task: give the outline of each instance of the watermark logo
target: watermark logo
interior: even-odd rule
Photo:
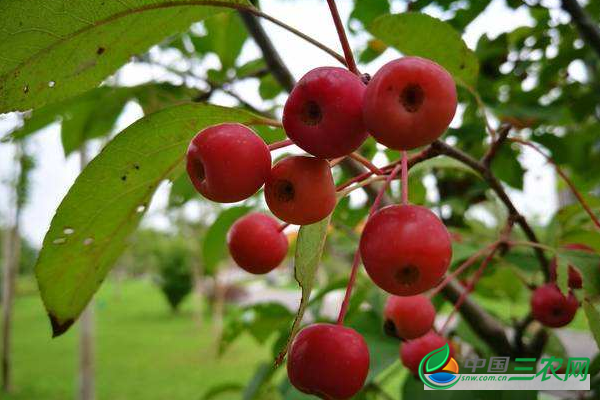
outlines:
[[[444,344],[446,345],[431,352],[424,357],[420,363],[419,368],[419,375],[424,384],[433,389],[447,389],[453,386],[459,381],[458,378],[459,367],[455,359],[450,356],[450,349],[448,344]]]
[[[463,374],[459,374],[459,367],[455,359],[451,357],[449,345],[446,344],[426,355],[419,364],[419,376],[427,390],[525,390],[590,390],[590,382],[589,371],[590,359],[586,357],[570,357],[564,362],[563,358],[553,357],[543,357],[539,360],[534,358],[521,358],[497,357],[483,358],[475,357],[467,358],[462,366]]]

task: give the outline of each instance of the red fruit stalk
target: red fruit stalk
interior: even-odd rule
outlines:
[[[351,271],[344,298],[340,308],[340,310],[337,321],[337,325],[343,325],[344,319],[348,309],[351,296],[361,259],[360,250],[360,246],[355,252]],[[379,207],[382,197],[390,183],[397,175],[399,171],[398,165],[392,171],[384,184],[380,190],[370,210],[369,219]]]

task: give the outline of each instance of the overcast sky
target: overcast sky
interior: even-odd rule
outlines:
[[[56,124],[36,134],[29,142],[28,148],[37,158],[37,167],[32,176],[32,189],[30,201],[23,213],[22,225],[25,236],[36,244],[40,244],[57,207],[78,174],[79,162],[77,154],[65,159],[60,142],[60,129]],[[262,0],[261,4],[264,10],[335,49],[339,49],[338,41],[325,0],[286,1],[282,0]],[[539,156],[531,152],[525,152],[523,160],[528,172],[525,178],[525,190],[521,192],[510,191],[517,206],[525,215],[544,221],[548,220],[556,208],[555,181],[554,173]],[[265,27],[283,58],[297,79],[309,70],[319,66],[337,64],[331,57],[278,27],[264,21]],[[504,0],[494,0],[482,15],[470,26],[465,35],[465,41],[473,49],[477,40],[484,33],[492,37],[520,26],[533,24],[525,8],[514,11],[505,6]],[[159,69],[135,65],[123,67],[118,74],[119,83],[127,85],[134,85],[146,82],[151,79],[167,79],[169,75]],[[0,179],[4,180],[11,174],[13,166],[12,145],[0,144]],[[122,129],[143,115],[137,104],[129,104],[119,119],[118,128]],[[259,82],[247,82],[234,88],[256,105],[261,102],[256,90]],[[0,136],[11,130],[20,117],[14,113],[0,115]],[[248,41],[242,52],[242,62],[254,59],[260,54],[254,43]],[[360,70],[373,74],[380,65],[398,55],[390,50],[370,66]],[[148,214],[153,215],[164,206],[166,189],[163,185]],[[3,221],[7,213],[8,193],[5,184],[0,187],[0,209]],[[338,0],[341,15],[345,21],[351,10],[351,0]],[[214,100],[221,105],[233,105],[232,100],[224,96],[219,96]],[[351,38],[351,43],[355,48],[366,40],[366,36]],[[165,224],[159,216],[153,216],[151,222],[158,225]],[[215,66],[216,60],[209,58],[203,67]],[[403,3],[395,1],[393,11],[400,11]],[[435,9],[427,9],[431,15],[441,16]],[[553,15],[559,18],[564,18],[557,10]],[[557,1],[549,1],[550,5],[556,6]]]

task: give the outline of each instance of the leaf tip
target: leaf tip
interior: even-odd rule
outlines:
[[[48,315],[51,323],[52,329],[52,338],[56,338],[64,333],[74,324],[75,320],[71,318],[61,322],[55,315],[49,313]]]

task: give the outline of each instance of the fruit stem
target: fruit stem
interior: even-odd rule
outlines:
[[[349,305],[352,289],[355,283],[357,274],[361,259],[360,253],[360,249],[358,247],[355,252],[350,275],[345,294],[343,301],[341,305],[337,321],[337,325],[343,325],[344,321]]]
[[[552,158],[548,156],[538,147],[531,142],[517,138],[509,138],[510,141],[516,142],[529,147],[533,149],[538,153],[544,157],[551,165],[553,165],[556,171],[561,177],[569,187],[570,189],[596,226],[596,227],[600,228],[600,221],[593,212],[579,191],[578,191],[573,183],[564,172],[556,163]]]
[[[293,143],[290,139],[286,139],[284,140],[278,141],[270,144],[268,145],[269,151],[271,151],[292,145]]]
[[[383,171],[376,166],[369,160],[363,156],[356,152],[354,152],[349,154],[349,157],[359,162],[368,169],[368,170],[377,175],[383,175]]]
[[[342,46],[347,67],[350,71],[360,77],[360,73],[358,70],[350,47],[343,24],[340,17],[337,7],[334,0],[327,0],[332,17],[339,37],[340,42]]]
[[[345,159],[347,157],[340,157],[332,159],[329,162],[330,168],[332,168],[337,165]]]
[[[408,205],[408,157],[406,151],[402,151],[401,170],[401,178],[402,200],[402,205]]]
[[[355,190],[356,190],[365,186],[367,186],[374,182],[387,179],[383,176],[376,176],[360,181],[357,185],[347,188],[349,187],[345,187],[342,189],[335,189],[337,190],[338,198],[342,198],[346,196]]]
[[[355,283],[361,256],[360,255],[360,248],[357,248],[354,257],[350,275],[345,294],[340,310],[337,322],[338,325],[343,325],[344,319],[348,309],[353,287]],[[380,189],[378,194],[369,212],[369,218],[373,215],[378,208],[384,193],[389,186],[390,183],[398,173],[400,169],[398,164],[386,179],[385,183]]]

